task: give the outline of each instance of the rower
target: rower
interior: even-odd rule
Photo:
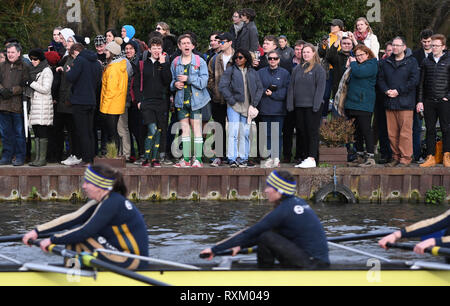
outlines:
[[[450,246],[450,210],[447,210],[446,212],[436,217],[417,222],[418,223],[413,224],[391,234],[386,236],[379,241],[379,245],[386,250],[388,243],[394,244],[398,239],[405,238],[419,237],[432,234],[441,231],[445,231],[444,237],[437,237],[429,238],[415,245],[414,252],[420,254],[424,254],[425,250],[432,247],[437,246],[449,248]],[[448,262],[450,258],[446,258]]]
[[[274,203],[274,209],[253,226],[244,230],[211,248],[204,249],[200,254],[209,254],[209,261],[219,252],[231,248],[234,256],[243,248],[258,245],[257,259],[259,268],[272,268],[276,258],[283,267],[288,267],[314,269],[324,268],[329,266],[327,239],[320,220],[310,206],[303,200],[295,196],[296,188],[296,182],[293,176],[287,171],[280,171],[276,170],[269,175],[266,181],[267,185],[265,191],[269,202]]]
[[[99,164],[87,167],[84,177],[83,189],[90,201],[75,212],[65,215],[47,223],[38,226],[33,230],[24,235],[22,241],[27,245],[29,240],[36,240],[41,235],[51,232],[67,231],[52,235],[50,238],[42,240],[40,244],[42,250],[47,251],[47,247],[51,244],[59,244],[66,245],[66,248],[78,252],[92,252],[96,249],[105,249],[124,252],[142,256],[148,256],[148,239],[147,228],[142,215],[135,205],[126,199],[127,189],[121,173],[111,167]],[[148,265],[145,261],[99,252],[98,259],[115,264],[123,268],[132,270],[144,268]]]

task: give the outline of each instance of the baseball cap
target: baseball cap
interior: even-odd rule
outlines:
[[[330,25],[337,26],[338,26],[342,29],[344,29],[344,22],[340,19],[333,19],[330,23]]]
[[[220,41],[221,40],[233,41],[234,37],[231,33],[227,32],[224,33],[219,35],[217,35],[217,37]]]

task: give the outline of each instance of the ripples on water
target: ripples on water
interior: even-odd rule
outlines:
[[[197,256],[201,250],[256,222],[272,209],[272,205],[266,202],[184,202],[139,203],[138,207],[144,215],[149,229],[150,253],[152,257],[188,263],[199,263],[203,261]],[[437,215],[447,210],[449,206],[427,206],[423,204],[328,204],[311,204],[322,222],[329,237],[370,232],[393,230],[420,220]],[[65,203],[24,203],[20,204],[0,203],[0,236],[23,233],[33,228],[38,224],[45,222],[78,209],[80,205]],[[23,261],[46,262],[61,262],[60,258],[52,255],[44,254],[37,248],[30,248],[18,243],[2,243],[0,253]],[[413,253],[397,250],[391,250],[387,252],[378,247],[375,240],[345,242],[346,245],[392,259],[403,259],[424,258]],[[333,262],[364,262],[368,259],[360,255],[334,248],[330,248],[330,257]],[[1,258],[0,263],[6,263]]]

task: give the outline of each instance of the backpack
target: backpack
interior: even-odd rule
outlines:
[[[194,67],[197,71],[200,67],[201,62],[200,60],[200,56],[197,54],[192,54],[196,57],[195,58],[196,65]],[[173,61],[174,65],[174,69],[176,70],[177,65],[180,58],[180,56],[177,56]]]

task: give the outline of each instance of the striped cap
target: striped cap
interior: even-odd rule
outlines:
[[[102,176],[94,171],[90,165],[86,170],[84,176],[84,180],[89,183],[93,184],[95,186],[104,190],[112,190],[115,182],[115,178],[107,178]]]
[[[266,181],[267,185],[276,189],[279,193],[287,195],[295,195],[296,191],[296,185],[297,185],[295,181],[294,182],[288,181],[280,176],[276,171],[273,171],[268,177]]]

